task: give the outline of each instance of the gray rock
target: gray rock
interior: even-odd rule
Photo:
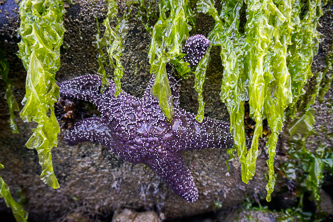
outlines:
[[[321,197],[320,208],[322,211],[331,215],[333,215],[333,202],[331,198],[328,193],[327,193],[323,190],[321,190]]]
[[[282,221],[278,219],[280,218],[279,217],[283,216],[283,213],[272,212],[268,210],[260,211],[262,210],[251,210],[235,209],[225,218],[221,218],[217,221],[226,222],[273,222]],[[293,220],[287,220],[290,221],[297,221],[296,218]]]
[[[133,211],[128,209],[123,209],[119,214],[115,214],[112,219],[112,222],[126,222],[130,221],[135,222],[159,222],[161,221],[158,216],[154,211],[138,212]]]

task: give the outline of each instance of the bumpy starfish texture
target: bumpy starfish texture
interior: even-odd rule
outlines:
[[[207,50],[209,46],[210,42],[205,36],[199,34],[190,37],[187,39],[185,44],[182,50],[186,55],[183,57],[184,61],[188,62],[189,63],[191,67],[195,66],[202,58]]]
[[[175,112],[173,120],[170,122],[161,111],[158,100],[151,93],[151,89],[154,82],[154,76],[150,81],[143,97],[137,98],[123,91],[117,98],[114,97],[115,91],[115,85],[111,80],[107,90],[100,94],[101,77],[96,75],[85,75],[60,83],[60,93],[62,98],[84,100],[95,104],[101,113],[101,117],[87,118],[75,123],[73,127],[65,132],[65,140],[71,145],[87,141],[98,143],[109,148],[119,157],[134,164],[143,163],[147,165],[161,177],[176,193],[189,202],[197,201],[198,197],[198,192],[189,169],[183,164],[181,154],[184,150],[190,150],[210,148],[224,148],[233,146],[233,140],[229,130],[229,123],[204,117],[203,123],[196,122],[194,114],[187,112],[179,107],[179,84],[174,77],[169,76],[170,85],[173,97],[173,103]],[[192,50],[193,55],[188,55],[188,61],[192,61],[191,66],[197,63],[205,52]],[[197,46],[202,48],[202,43]],[[200,42],[210,42],[205,40]]]

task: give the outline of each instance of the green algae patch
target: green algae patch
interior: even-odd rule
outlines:
[[[327,57],[327,65],[322,72],[318,72],[316,78],[316,83],[313,92],[299,96],[300,105],[294,107],[298,116],[292,121],[288,127],[288,131],[291,137],[289,141],[290,148],[288,152],[289,159],[283,164],[281,168],[285,174],[287,179],[300,181],[297,188],[297,195],[302,199],[305,192],[309,192],[313,195],[311,197],[319,203],[321,201],[320,190],[324,180],[324,172],[331,176],[333,175],[333,149],[326,144],[319,140],[315,141],[307,141],[310,135],[317,135],[314,126],[316,121],[315,116],[316,111],[311,107],[315,102],[316,97],[321,104],[324,96],[326,94],[331,85],[333,77],[332,72],[332,54],[332,50]],[[318,144],[316,150],[312,152],[306,149],[306,143],[310,142]],[[325,137],[330,138],[329,133]]]
[[[268,166],[267,201],[270,201],[275,184],[274,161],[277,140],[282,129],[285,118],[285,109],[292,103],[291,111],[300,97],[304,92],[304,86],[312,75],[311,71],[312,59],[318,47],[318,41],[319,35],[316,29],[319,19],[322,14],[321,1],[316,0],[303,2],[293,0],[285,1],[271,0],[259,1],[223,1],[221,13],[216,10],[212,0],[202,0],[197,3],[198,11],[210,15],[215,21],[215,26],[208,36],[213,46],[220,46],[220,54],[224,69],[221,90],[221,99],[226,105],[230,116],[231,130],[234,140],[234,148],[227,152],[233,156],[233,151],[237,150],[241,165],[243,182],[248,183],[255,174],[259,140],[263,133],[263,120],[267,119],[271,133],[267,143],[269,158],[267,162]],[[250,116],[256,123],[251,148],[247,151],[244,127],[244,101],[249,101],[250,109]],[[246,11],[247,19],[243,34],[240,24],[242,8]]]
[[[108,60],[111,68],[114,69],[114,82],[116,87],[115,98],[121,93],[121,83],[120,81],[123,76],[124,69],[121,62],[121,58],[128,29],[126,15],[125,15],[120,19],[117,20],[118,25],[114,28],[110,26],[111,21],[117,17],[118,11],[118,7],[116,1],[112,0],[107,0],[107,16],[103,22],[105,29],[104,35],[101,38],[101,35],[98,20],[96,19],[98,31],[96,38],[95,44],[98,51],[97,55],[99,66],[98,72],[102,77],[102,85],[101,90],[104,91],[108,83],[106,72],[104,66],[106,64],[107,60],[102,48],[105,47],[108,54]]]
[[[14,112],[15,111],[19,111],[19,107],[15,98],[12,91],[12,87],[11,82],[8,77],[9,71],[9,65],[5,57],[4,52],[1,48],[0,51],[0,79],[2,79],[4,81],[6,89],[5,98],[7,101],[7,103],[9,108],[10,116],[10,126],[12,130],[13,133],[19,133],[17,126],[14,120],[15,117]]]
[[[309,136],[315,134],[313,126],[315,122],[315,110],[310,109],[302,115],[298,120],[293,123],[289,129],[291,136],[291,140],[289,141],[291,149],[287,152],[289,157],[287,162],[283,164],[281,168],[288,179],[300,181],[298,185],[296,195],[303,198],[304,192],[309,192],[312,194],[312,198],[319,203],[321,201],[320,190],[324,180],[324,173],[326,170],[332,177],[333,169],[333,153],[332,147],[330,147],[320,141],[316,141],[317,146],[316,150],[312,152],[306,149],[306,143]]]
[[[11,195],[9,187],[2,178],[0,175],[0,198],[4,198],[5,202],[7,207],[11,208],[16,221],[20,222],[24,222],[27,221],[28,215],[28,213],[24,210],[20,204],[15,201]],[[4,167],[0,162],[0,170],[4,168]]]
[[[63,18],[64,10],[62,1],[54,0],[43,1],[39,0],[34,1],[28,0],[21,0],[19,10],[21,21],[19,32],[22,41],[18,44],[19,48],[19,55],[27,72],[26,83],[26,94],[22,102],[24,106],[20,114],[21,118],[26,122],[34,121],[38,123],[37,128],[33,129],[33,134],[25,145],[30,149],[36,149],[39,157],[39,162],[42,167],[41,180],[54,189],[60,188],[53,170],[51,151],[52,148],[57,146],[57,136],[60,130],[54,111],[54,106],[59,96],[59,89],[56,83],[55,75],[60,66],[60,47],[63,41],[63,37],[65,30],[63,23]]]

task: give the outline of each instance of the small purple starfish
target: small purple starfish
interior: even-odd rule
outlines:
[[[209,148],[224,148],[233,146],[233,140],[229,130],[229,124],[225,122],[206,118],[200,123],[195,120],[195,115],[187,112],[179,107],[179,83],[170,75],[169,79],[173,97],[174,117],[170,123],[160,109],[158,100],[151,93],[151,89],[154,82],[154,76],[150,81],[144,95],[141,99],[132,96],[123,91],[117,98],[114,97],[115,91],[115,85],[111,80],[107,90],[102,94],[100,93],[101,77],[96,75],[85,75],[60,83],[60,93],[63,98],[83,100],[95,104],[101,113],[101,117],[87,118],[75,123],[73,127],[65,132],[65,140],[70,146],[82,142],[89,141],[101,144],[109,148],[119,157],[134,164],[143,163],[147,165],[159,175],[176,193],[189,202],[197,201],[198,197],[198,192],[189,169],[183,164],[181,155],[182,151]],[[187,53],[185,60],[193,67],[202,58],[208,47],[210,41],[201,35],[196,35],[189,38],[186,42],[183,52]]]

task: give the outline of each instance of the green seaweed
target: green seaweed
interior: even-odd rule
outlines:
[[[318,47],[320,35],[316,29],[317,29],[319,19],[322,14],[322,4],[327,2],[323,2],[320,0],[311,0],[304,3],[301,1],[294,1],[292,9],[293,18],[292,45],[288,49],[289,56],[287,61],[288,63],[288,69],[290,73],[292,81],[293,104],[290,108],[289,114],[292,118],[296,118],[297,106],[297,102],[301,95],[305,94],[304,86],[313,75],[311,71],[311,68],[313,57],[318,51]],[[306,8],[305,15],[303,11]]]
[[[305,94],[303,90],[297,91],[298,96],[290,111],[290,116],[295,118],[294,119],[288,128],[289,135],[291,135],[290,144],[291,149],[288,150],[288,163],[283,164],[282,169],[288,179],[300,181],[300,183],[297,188],[298,190],[297,195],[303,198],[304,193],[310,191],[312,194],[312,198],[316,200],[319,203],[321,201],[320,190],[324,177],[324,173],[325,171],[332,175],[333,171],[333,162],[332,147],[329,147],[320,141],[311,141],[319,146],[312,152],[306,149],[307,138],[312,135],[316,134],[314,126],[315,121],[315,110],[311,107],[315,102],[317,97],[320,103],[322,103],[324,97],[331,85],[333,77],[332,72],[332,51],[328,53],[326,60],[327,65],[322,72],[316,73],[315,85],[310,89],[310,93]],[[299,64],[299,69],[302,70],[310,76],[313,74],[307,71],[312,67],[306,67]],[[318,41],[308,43],[310,48],[312,43],[314,53],[315,53]],[[306,84],[301,81],[294,81],[297,86]],[[318,9],[317,14],[322,15],[321,8]],[[308,4],[307,7],[313,7],[316,5]],[[319,34],[317,32],[311,35],[316,34],[318,39]],[[303,17],[309,19],[307,14]],[[307,52],[312,56],[312,51]],[[309,11],[315,13],[314,9]]]
[[[215,21],[215,26],[208,36],[213,46],[220,46],[220,54],[224,69],[221,90],[221,99],[226,105],[230,115],[231,131],[235,140],[234,147],[227,152],[233,157],[233,151],[237,149],[242,169],[242,179],[246,184],[255,174],[259,139],[262,135],[263,129],[263,120],[267,119],[271,132],[267,145],[269,157],[267,163],[269,168],[268,173],[269,178],[267,186],[267,201],[270,201],[271,195],[274,189],[275,180],[274,169],[274,161],[276,144],[285,119],[285,109],[292,103],[294,107],[302,92],[304,85],[312,75],[311,68],[313,56],[316,51],[319,34],[316,30],[319,18],[322,14],[320,1],[306,1],[309,9],[301,19],[301,11],[303,3],[294,0],[284,1],[275,0],[255,1],[251,0],[243,1],[226,0],[222,2],[222,9],[219,15],[212,0],[200,0],[197,6],[199,12],[209,14]],[[250,111],[250,116],[256,123],[255,129],[250,150],[246,150],[246,140],[244,128],[244,103],[249,99]],[[246,16],[245,33],[241,31],[240,23],[241,9],[246,5]]]
[[[297,181],[296,188],[296,194],[300,199],[297,207],[291,208],[285,211],[285,218],[295,216],[300,220],[307,218],[305,221],[321,221],[326,216],[321,213],[320,206],[321,197],[320,195],[321,189],[324,179],[324,172],[328,173],[331,177],[333,174],[333,153],[332,147],[327,146],[320,141],[312,142],[318,145],[315,151],[312,152],[306,149],[307,138],[316,133],[313,124],[316,122],[315,117],[315,109],[310,108],[302,115],[291,124],[288,128],[291,138],[289,141],[288,160],[281,165],[281,169],[284,173],[286,178],[289,180]],[[315,213],[307,212],[303,212],[303,201],[305,192],[313,194],[309,199],[316,200],[318,209]]]
[[[292,5],[292,1],[283,1],[281,2],[276,2],[278,8],[275,8],[275,12],[278,16],[274,23],[273,30],[274,35],[272,44],[270,48],[269,53],[266,58],[268,62],[266,67],[264,68],[265,72],[265,79],[266,85],[264,107],[264,113],[267,118],[268,124],[271,130],[271,134],[269,138],[267,147],[268,147],[269,158],[267,162],[269,169],[268,174],[270,178],[266,187],[267,193],[267,201],[271,200],[271,194],[274,190],[275,181],[274,168],[274,160],[277,141],[283,126],[283,123],[285,118],[284,111],[291,102],[293,98],[291,84],[291,77],[287,65],[288,47],[291,45],[292,19],[291,9]]]
[[[225,1],[222,5],[222,9],[219,15],[212,1],[206,0],[198,3],[198,9],[200,12],[207,13],[213,17],[215,21],[215,26],[208,36],[213,46],[220,46],[220,54],[222,62],[224,66],[223,77],[221,88],[221,100],[226,104],[230,117],[230,130],[233,134],[234,138],[234,148],[238,148],[238,155],[243,169],[245,169],[245,163],[246,145],[244,125],[244,101],[248,100],[247,93],[247,77],[244,71],[244,45],[245,35],[239,32],[240,12],[243,5],[243,1]],[[228,151],[229,155],[233,153],[233,149]]]
[[[301,221],[308,221],[319,222],[323,220],[325,218],[315,218],[316,216],[313,212],[305,211],[302,208],[301,204],[303,200],[303,196],[300,201],[300,202],[299,206],[290,208],[287,209],[282,211],[284,214],[279,216],[277,219],[278,219],[278,221],[288,222]]]
[[[150,72],[155,75],[155,81],[152,90],[153,95],[159,99],[159,106],[168,119],[171,120],[174,115],[173,102],[167,73],[166,64],[170,62],[175,65],[179,75],[182,76],[186,76],[186,72],[189,72],[188,64],[179,60],[183,56],[182,49],[183,42],[189,37],[189,32],[192,28],[189,24],[193,22],[193,13],[188,4],[188,0],[179,1],[173,0],[161,0],[159,3],[159,18],[153,28],[151,41],[148,56],[151,67]]]
[[[300,115],[292,121],[288,128],[288,131],[291,137],[289,142],[291,148],[288,152],[289,157],[288,162],[282,165],[282,169],[288,179],[301,181],[298,188],[298,195],[302,195],[306,192],[310,191],[313,197],[317,202],[321,202],[320,192],[320,188],[323,182],[325,170],[332,175],[333,171],[333,158],[332,147],[329,147],[320,141],[314,142],[319,145],[314,152],[307,150],[306,147],[307,140],[311,135],[316,134],[314,125],[316,121],[315,116],[315,110],[311,107],[315,102],[317,97],[319,102],[323,102],[323,98],[330,87],[332,80],[332,60],[329,59],[332,57],[332,52],[328,54],[327,66],[322,72],[318,72],[316,78],[316,83],[312,93],[302,95],[298,98],[304,106],[296,106],[296,112]]]
[[[4,198],[7,207],[11,208],[16,221],[21,222],[27,221],[28,215],[29,214],[25,211],[24,210],[19,203],[18,203],[12,198],[9,187],[5,182],[1,176],[0,177],[0,198]],[[4,167],[0,162],[0,170],[4,168]]]
[[[167,63],[171,63],[179,76],[186,79],[191,71],[188,63],[180,59],[185,55],[182,52],[182,46],[185,40],[188,38],[191,27],[194,23],[194,15],[188,0],[177,1],[173,0],[163,0],[158,2],[159,10],[159,17],[157,19],[154,13],[156,6],[156,1],[151,1],[147,2],[140,0],[127,1],[128,4],[135,4],[139,6],[138,15],[139,19],[152,37],[149,50],[148,56],[151,67],[150,72],[155,75],[155,81],[152,90],[153,95],[157,97],[159,101],[159,106],[168,119],[170,120],[174,117],[173,102],[169,82],[167,75]],[[197,69],[196,76],[205,73],[205,68]],[[201,63],[201,67],[207,67],[207,63]],[[201,100],[200,106],[203,111],[203,100]],[[152,27],[151,23],[155,21],[156,21]],[[205,60],[208,61],[208,56]]]
[[[301,185],[307,188],[307,190],[312,192],[314,198],[317,202],[321,202],[320,190],[323,182],[324,176],[324,168],[331,172],[333,169],[333,156],[332,149],[330,149],[326,146],[319,144],[318,148],[314,154],[309,151],[304,151],[303,156],[303,169],[306,176]]]
[[[209,47],[204,57],[201,59],[194,72],[195,77],[195,81],[194,88],[197,92],[198,94],[198,101],[199,105],[197,114],[196,119],[197,121],[201,123],[203,121],[204,115],[204,106],[205,104],[203,100],[203,94],[202,96],[203,90],[203,85],[205,81],[205,77],[207,68],[209,62],[210,54],[211,47]]]
[[[124,69],[121,62],[121,58],[124,47],[125,40],[128,30],[126,15],[124,15],[121,19],[117,20],[118,24],[115,28],[112,28],[110,24],[112,20],[116,17],[118,13],[118,9],[116,1],[112,0],[108,0],[107,3],[108,13],[107,11],[107,16],[103,22],[105,30],[103,37],[101,37],[98,21],[96,17],[98,31],[95,43],[98,50],[98,54],[97,56],[99,64],[99,68],[98,73],[102,75],[102,84],[101,91],[105,90],[108,83],[107,76],[105,71],[104,64],[106,64],[106,58],[101,47],[105,47],[108,54],[109,63],[111,68],[114,69],[114,80],[116,88],[115,97],[117,97],[121,92],[121,83],[120,81],[123,75]]]
[[[298,195],[303,195],[304,192],[308,191],[312,192],[314,198],[317,202],[321,202],[320,190],[324,177],[324,169],[333,174],[333,157],[332,148],[325,145],[318,141],[318,146],[313,153],[306,149],[306,142],[309,136],[315,133],[313,125],[315,122],[315,109],[310,109],[302,115],[299,119],[292,123],[288,130],[291,136],[290,144],[291,148],[288,153],[289,157],[288,162],[282,165],[282,169],[288,179],[300,181],[298,189]]]
[[[7,101],[10,113],[10,119],[9,117],[10,122],[10,126],[12,130],[13,133],[19,133],[17,126],[14,120],[15,117],[14,112],[15,111],[19,111],[19,107],[15,98],[12,91],[12,86],[8,77],[9,69],[9,65],[4,55],[4,50],[0,49],[0,79],[2,79],[4,81],[6,89],[5,98]]]
[[[63,23],[63,18],[64,10],[62,1],[54,0],[37,0],[33,1],[29,0],[21,0],[19,10],[21,21],[19,32],[22,41],[18,44],[19,48],[19,55],[27,72],[26,85],[26,94],[22,102],[24,106],[20,114],[21,118],[26,122],[34,121],[38,123],[37,128],[33,129],[33,134],[25,145],[30,149],[36,149],[39,157],[39,161],[42,168],[41,179],[51,187],[55,189],[59,188],[59,184],[54,173],[52,164],[51,149],[57,146],[57,136],[60,131],[59,125],[54,112],[54,105],[59,95],[59,89],[56,83],[55,75],[60,66],[60,47],[63,41],[63,37],[65,30]]]

